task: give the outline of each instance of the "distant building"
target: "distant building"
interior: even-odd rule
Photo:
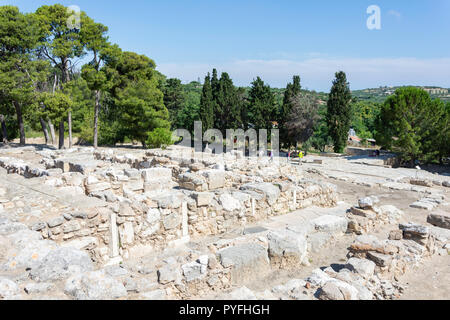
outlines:
[[[448,94],[448,89],[440,88],[423,88],[427,93],[435,95],[443,95]]]
[[[349,136],[349,137],[348,141],[351,142],[357,143],[361,143],[362,139],[356,136]]]
[[[352,127],[349,131],[349,133],[348,133],[350,137],[355,137],[356,135],[357,137],[356,132]]]

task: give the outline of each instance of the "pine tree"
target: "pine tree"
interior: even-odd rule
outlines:
[[[44,57],[58,70],[61,76],[61,82],[63,85],[71,81],[72,77],[71,71],[74,65],[74,60],[85,56],[84,46],[82,42],[82,33],[76,29],[71,29],[67,22],[70,18],[71,14],[67,7],[59,4],[49,6],[45,5],[38,8],[35,14],[39,22],[42,34],[39,52]],[[72,117],[70,109],[67,115],[69,137],[69,148],[72,148]],[[59,147],[62,148],[64,144],[64,119],[62,119],[59,125],[59,133],[62,137],[60,139]],[[88,24],[86,12],[81,12],[80,17],[81,25]]]
[[[209,129],[212,129],[214,126],[214,106],[212,94],[211,79],[209,72],[205,79],[203,86],[201,99],[200,104],[200,119],[202,123],[202,127],[204,132]]]
[[[93,54],[93,58],[91,62],[83,66],[82,71],[82,75],[89,87],[89,89],[93,91],[95,97],[94,110],[94,121],[93,140],[94,148],[98,148],[98,127],[101,95],[107,86],[107,78],[104,72],[103,66],[106,60],[111,59],[111,54],[116,53],[118,54],[119,48],[108,43],[106,35],[108,28],[100,23],[96,23],[88,17],[86,17],[81,32],[81,39],[82,43],[89,52]]]
[[[20,134],[20,144],[25,144],[25,131],[24,118],[26,118],[29,108],[35,102],[35,86],[38,78],[45,73],[47,66],[44,62],[36,60],[32,55],[34,49],[38,42],[39,36],[37,22],[34,15],[30,14],[22,14],[17,7],[11,6],[2,6],[0,9],[0,104],[8,106],[4,108],[9,110],[12,105],[16,114],[17,124]],[[6,131],[6,121],[4,121],[2,131]],[[0,111],[2,114],[7,112]]]
[[[439,138],[444,133],[448,134],[448,122],[446,122],[446,112],[444,103],[438,99],[432,100],[427,92],[422,89],[414,87],[406,87],[395,90],[397,91],[386,100],[381,109],[380,115],[376,118],[376,125],[377,133],[376,138],[378,143],[391,150],[399,153],[402,159],[413,166],[416,160],[423,160],[427,162],[442,157],[441,141],[448,145],[448,140],[445,142]]]
[[[348,133],[350,128],[351,118],[351,108],[350,104],[351,100],[351,93],[348,81],[344,72],[340,71],[335,74],[335,79],[329,95],[329,98],[327,106],[327,112],[326,119],[328,128],[328,132],[334,143],[334,151],[337,153],[342,153],[346,146],[348,139]]]
[[[162,91],[160,89],[160,77],[155,69],[156,65],[154,61],[144,55],[140,55],[132,52],[123,52],[121,55],[108,63],[106,73],[111,76],[110,83],[110,92],[113,100],[113,104],[112,108],[116,110],[118,118],[118,133],[125,137],[141,142],[145,148],[148,141],[155,142],[151,138],[152,135],[164,136],[160,132],[154,131],[157,128],[163,128],[166,132],[170,131],[169,113],[164,104]]]

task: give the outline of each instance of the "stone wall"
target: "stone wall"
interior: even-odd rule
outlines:
[[[157,249],[181,243],[197,237],[224,233],[228,230],[313,205],[331,207],[337,204],[336,186],[329,184],[305,179],[300,168],[287,165],[271,163],[268,158],[244,159],[236,153],[219,156],[194,152],[186,159],[183,155],[186,149],[138,151],[133,154],[117,154],[111,149],[96,151],[90,148],[80,148],[79,152],[39,151],[41,167],[37,167],[11,158],[1,158],[0,164],[8,168],[9,172],[42,179],[45,186],[57,188],[73,194],[98,198],[105,204],[82,210],[68,208],[63,215],[35,223],[31,228],[42,233],[43,237],[59,242],[66,242],[79,248],[91,250],[94,260],[105,262],[122,257],[127,258],[135,252],[134,247],[144,246]]]

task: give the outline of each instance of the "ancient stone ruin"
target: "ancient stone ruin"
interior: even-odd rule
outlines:
[[[301,165],[281,158],[275,162],[268,157],[247,158],[238,152],[216,155],[173,146],[165,150],[112,149],[83,147],[65,150],[30,146],[0,149],[0,299],[207,299],[316,299],[345,300],[398,299],[406,289],[397,279],[434,256],[448,255],[450,224],[446,195],[450,184],[445,175],[419,179],[410,171],[396,172],[382,164],[370,164],[340,159],[312,158]],[[389,195],[395,190],[414,198],[408,208],[399,209]],[[416,212],[431,212],[418,223],[410,222],[409,210]],[[377,173],[371,176],[367,171],[376,166]],[[356,187],[356,191],[348,190],[341,184]],[[369,194],[376,189],[377,196]]]

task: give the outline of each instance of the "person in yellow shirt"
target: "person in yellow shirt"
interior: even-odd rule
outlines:
[[[298,155],[299,159],[299,165],[303,164],[302,163],[302,159],[304,158],[304,152],[302,151],[300,151]]]

